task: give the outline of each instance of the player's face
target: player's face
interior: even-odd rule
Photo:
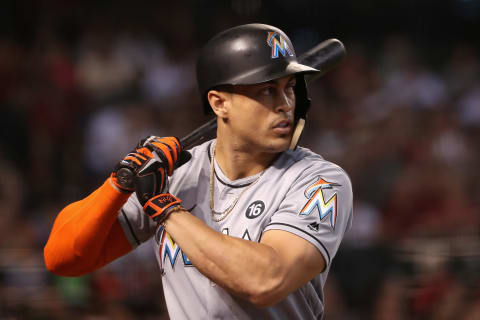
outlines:
[[[294,129],[295,90],[296,80],[294,76],[289,76],[264,83],[253,85],[243,85],[235,86],[232,93],[228,121],[233,135],[232,139],[239,139],[238,143],[242,143],[253,148],[259,148],[259,150],[251,150],[261,152],[281,152],[288,149]]]

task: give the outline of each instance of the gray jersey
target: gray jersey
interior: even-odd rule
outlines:
[[[273,164],[262,173],[254,176],[232,181],[227,178],[215,162],[214,195],[215,211],[223,212],[236,202],[230,213],[220,221],[220,216],[211,213],[209,183],[212,154],[215,139],[192,149],[192,160],[175,171],[170,180],[170,192],[183,200],[183,206],[213,229],[228,235],[258,242],[265,231],[275,229],[290,232],[312,243],[323,256],[327,265],[325,271],[272,307],[258,309],[247,302],[233,296],[201,274],[171,237],[161,227],[157,228],[143,212],[134,194],[120,212],[119,219],[133,247],[154,236],[156,256],[161,269],[165,297],[170,317],[175,319],[319,319],[323,316],[324,300],[323,289],[331,264],[346,230],[352,225],[352,192],[350,180],[342,169],[305,148],[298,148],[294,151],[287,151],[280,155]]]

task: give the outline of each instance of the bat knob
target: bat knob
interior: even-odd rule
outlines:
[[[129,189],[133,189],[134,187],[134,175],[132,171],[130,169],[126,168],[120,168],[116,173],[116,178],[119,184]]]

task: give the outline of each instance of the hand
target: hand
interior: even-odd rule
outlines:
[[[183,151],[177,138],[172,137],[162,138],[154,136],[149,136],[138,143],[137,147],[116,165],[111,175],[113,184],[122,191],[128,193],[135,191],[140,187],[140,192],[136,192],[142,205],[149,199],[155,195],[167,192],[167,174],[171,175],[174,169],[187,162],[191,157],[190,153]]]
[[[147,201],[143,207],[144,212],[152,219],[160,224],[165,221],[172,212],[179,209],[184,209],[181,205],[181,200],[174,196],[168,193],[164,193],[155,196]]]
[[[177,138],[173,137],[168,137],[162,138],[154,136],[150,136],[142,140],[137,147],[137,150],[143,150],[145,149],[153,154],[153,161],[148,163],[136,173],[134,182],[137,198],[143,207],[149,200],[158,195],[168,193],[168,182],[167,175],[171,176],[174,170],[191,159],[190,153],[182,150],[181,146]]]
[[[134,150],[125,156],[120,162],[116,164],[111,174],[111,179],[114,185],[122,191],[128,193],[135,191],[135,187],[134,178],[145,166],[154,156],[150,150],[146,148],[140,148]]]
[[[138,148],[146,147],[157,155],[163,163],[167,165],[168,171],[168,176],[172,175],[174,170],[187,162],[191,159],[191,154],[187,151],[183,150],[179,141],[176,137],[165,137],[163,138],[155,136],[150,136],[140,141]]]

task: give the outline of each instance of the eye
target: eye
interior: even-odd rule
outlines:
[[[274,95],[275,93],[275,88],[272,86],[269,86],[262,88],[261,93],[263,95],[268,95],[266,96]]]
[[[296,83],[294,82],[289,83],[286,87],[285,90],[288,94],[294,94],[295,92]]]

